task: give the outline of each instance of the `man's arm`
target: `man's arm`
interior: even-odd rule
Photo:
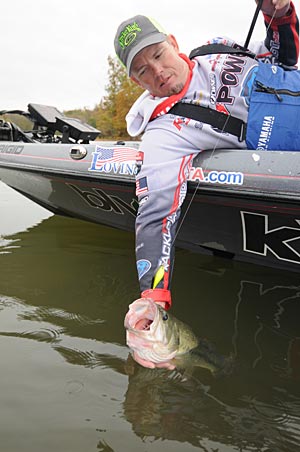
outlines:
[[[265,44],[272,54],[275,61],[273,62],[281,63],[282,65],[291,67],[297,65],[299,54],[299,21],[293,3],[288,0],[263,0],[262,10],[267,31],[267,36],[265,40]]]

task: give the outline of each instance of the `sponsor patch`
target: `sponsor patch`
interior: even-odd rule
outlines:
[[[139,281],[150,269],[151,267],[151,265],[150,261],[146,260],[138,260],[136,264],[137,268],[138,276]]]
[[[258,139],[258,143],[256,149],[259,150],[264,150],[268,149],[269,142],[271,138],[275,117],[273,116],[264,116],[262,125],[260,130],[260,134]]]
[[[136,181],[136,196],[138,196],[144,193],[148,192],[147,177],[142,177]]]

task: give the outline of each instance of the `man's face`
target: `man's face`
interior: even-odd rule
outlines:
[[[182,90],[187,79],[189,69],[187,64],[179,55],[179,51],[177,43],[174,37],[170,34],[167,41],[149,46],[140,51],[134,58],[131,68],[131,78],[143,88],[148,90],[153,95],[159,97],[167,97],[178,93]]]

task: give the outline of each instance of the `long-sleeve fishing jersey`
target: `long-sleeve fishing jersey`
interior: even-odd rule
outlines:
[[[259,61],[274,64],[282,64],[290,67],[297,64],[298,52],[299,26],[293,3],[287,15],[273,20],[268,16],[264,15],[267,32],[265,41],[251,45],[250,50],[255,53],[257,59],[233,54],[212,54],[195,57],[192,61],[182,54],[190,69],[190,76],[181,93],[165,98],[154,97],[147,91],[140,96],[130,110],[126,118],[128,131],[131,136],[137,136],[143,133],[140,149],[144,154],[144,161],[136,180],[136,193],[138,197],[139,207],[136,223],[136,248],[137,268],[142,296],[149,296],[149,290],[154,301],[166,301],[167,305],[171,305],[170,286],[174,257],[174,239],[181,206],[187,192],[187,180],[193,158],[200,152],[204,150],[223,148],[247,148],[246,143],[227,133],[222,133],[211,126],[188,118],[167,114],[168,110],[177,102],[193,103],[208,107],[239,118],[247,123],[249,104],[249,96]],[[153,291],[153,281],[157,271],[162,265],[164,269],[163,276]],[[217,38],[208,43],[222,43],[233,47],[235,42],[227,38]]]

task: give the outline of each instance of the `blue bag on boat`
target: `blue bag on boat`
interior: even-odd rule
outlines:
[[[250,102],[247,129],[246,142],[248,149],[267,150],[279,150],[300,151],[300,71],[295,70],[289,71],[285,70],[279,66],[263,63],[259,63],[259,65],[250,98]]]

